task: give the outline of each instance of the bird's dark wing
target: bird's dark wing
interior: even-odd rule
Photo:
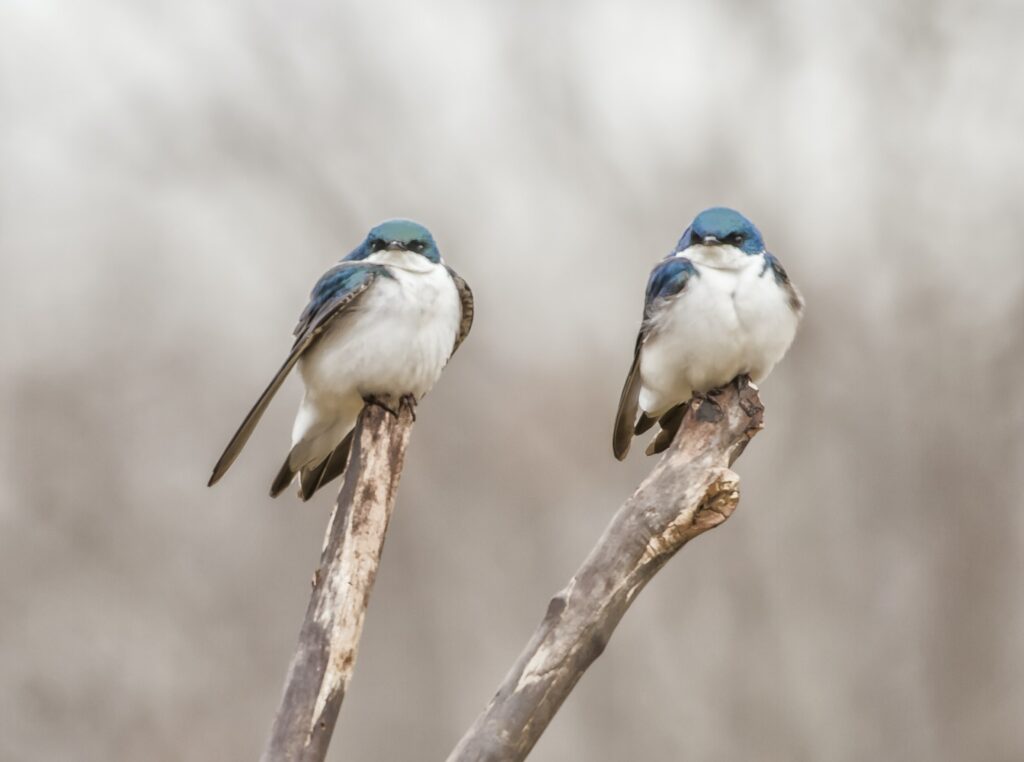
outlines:
[[[387,273],[381,265],[358,262],[343,262],[330,269],[314,286],[309,303],[301,315],[294,331],[296,338],[289,355],[245,418],[216,464],[208,484],[212,486],[219,480],[232,464],[248,440],[271,400],[291,370],[302,355],[338,316],[351,311],[362,296],[376,279]]]
[[[474,301],[472,292],[466,281],[459,276],[451,267],[446,268],[458,291],[461,304],[461,319],[459,328],[452,351],[453,355],[470,332],[474,317]]]
[[[803,315],[804,303],[802,296],[791,281],[785,270],[777,258],[767,250],[764,254],[765,265],[761,273],[763,277],[770,268],[776,282],[786,293],[789,306],[798,317]]]
[[[631,441],[634,434],[634,424],[637,418],[640,383],[639,365],[640,351],[644,337],[644,332],[642,327],[636,341],[633,361],[621,393],[615,423],[613,437],[613,453],[618,460],[623,460],[628,453]]]
[[[623,460],[628,453],[632,437],[650,427],[654,420],[645,418],[637,424],[637,415],[639,406],[640,376],[639,368],[641,348],[653,329],[652,318],[665,301],[674,297],[684,290],[688,281],[693,277],[700,277],[690,259],[676,256],[662,261],[652,272],[647,285],[643,319],[636,341],[633,361],[621,393],[613,433],[613,453],[618,460]]]

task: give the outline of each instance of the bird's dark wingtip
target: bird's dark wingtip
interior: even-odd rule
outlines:
[[[289,453],[271,486],[269,494],[273,498],[277,497],[291,484],[295,474],[290,465],[290,453]]]
[[[210,487],[214,486],[223,476],[227,470],[227,466],[223,463],[223,456],[215,466],[208,481],[207,486]]]
[[[634,435],[638,436],[649,430],[657,420],[657,417],[652,417],[647,415],[646,411],[641,411],[640,415],[635,424],[633,431]]]

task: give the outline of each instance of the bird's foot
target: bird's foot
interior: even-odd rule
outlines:
[[[721,396],[729,387],[734,386],[738,389],[742,389],[746,386],[754,386],[749,374],[744,373],[738,375],[727,383],[709,390],[704,394],[694,393],[694,398],[705,400],[717,404],[717,400],[711,399]]]
[[[759,391],[759,387],[754,381],[751,375],[747,374],[744,374],[738,377],[737,382],[738,387],[741,391],[744,387],[748,387],[756,392]]]
[[[723,393],[729,386],[735,386],[738,390],[742,390],[745,387],[751,387],[756,391],[757,387],[754,383],[749,373],[744,373],[738,375],[727,384],[712,391],[710,394],[719,395]]]
[[[403,407],[407,408],[410,412],[413,422],[417,421],[416,412],[416,407],[418,403],[414,394],[404,394],[400,399],[399,405],[400,409]]]
[[[687,407],[695,411],[699,409],[704,403],[709,403],[713,405],[718,404],[712,398],[715,393],[720,393],[720,390],[710,390],[705,392],[692,391],[689,403]]]
[[[694,392],[691,403],[694,416],[699,421],[705,421],[716,422],[721,419],[723,413],[722,408],[717,398],[724,392],[724,387],[719,387],[703,393]]]
[[[393,416],[398,417],[399,413],[378,396],[374,395],[363,396],[364,404],[379,407],[391,414]]]

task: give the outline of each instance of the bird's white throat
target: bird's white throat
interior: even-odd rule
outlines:
[[[681,256],[689,259],[695,263],[711,268],[727,270],[741,270],[753,264],[756,258],[731,245],[726,244],[709,246],[701,244],[696,244],[675,255]]]
[[[439,265],[433,262],[422,255],[414,252],[402,250],[383,250],[374,253],[367,257],[365,261],[390,266],[413,272],[425,273],[433,269]]]

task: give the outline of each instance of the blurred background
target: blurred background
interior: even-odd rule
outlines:
[[[807,315],[794,347],[763,387],[767,427],[737,464],[744,496],[731,522],[685,549],[644,592],[536,748],[531,760],[1018,760],[1024,758],[1024,446],[1024,262],[1024,67],[1020,3],[908,2],[565,2],[483,3],[59,2],[11,0],[0,7],[0,724],[2,760],[253,760],[263,748],[305,607],[335,489],[306,504],[266,492],[286,449],[301,385],[290,380],[227,479],[210,491],[204,484],[220,451],[289,348],[291,328],[315,279],[384,217],[408,216],[429,224],[448,260],[476,290],[475,330],[421,406],[356,671],[333,742],[332,760],[442,760],[491,695],[558,591],[653,462],[636,451],[624,465],[611,458],[611,422],[631,353],[647,274],[700,208],[726,203],[752,217],[807,298]]]

